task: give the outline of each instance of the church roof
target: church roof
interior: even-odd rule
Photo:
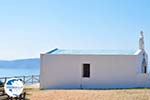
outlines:
[[[57,49],[54,49],[46,53],[47,54],[82,54],[80,55],[84,54],[88,54],[87,55],[89,54],[98,55],[136,55],[134,54],[138,51],[134,50],[71,50],[61,49],[55,48]]]

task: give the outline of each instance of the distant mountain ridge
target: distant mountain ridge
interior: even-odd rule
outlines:
[[[38,58],[34,58],[30,59],[22,59],[14,60],[10,61],[0,60],[0,68],[13,68],[11,69],[16,68],[22,68],[20,69],[25,68],[27,68],[25,69],[30,68],[38,68],[39,70],[40,64],[40,59]]]

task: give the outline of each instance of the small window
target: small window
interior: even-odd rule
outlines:
[[[83,77],[88,78],[90,77],[90,64],[83,64]]]
[[[147,73],[147,70],[145,65],[144,68],[144,73]]]
[[[145,58],[144,57],[142,64],[142,73],[147,73],[147,66],[145,65],[147,65],[146,62]]]

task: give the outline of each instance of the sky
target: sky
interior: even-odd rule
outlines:
[[[47,52],[55,48],[68,49],[87,49],[106,50],[138,50],[138,41],[141,29],[144,31],[145,41],[145,48],[149,55],[150,52],[150,0],[0,0],[0,60],[11,60],[18,59],[33,58],[40,57],[40,54]]]

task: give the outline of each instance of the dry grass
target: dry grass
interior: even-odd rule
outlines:
[[[150,100],[150,89],[131,89],[115,90],[44,90],[32,89],[34,90],[29,90],[26,92],[30,95],[26,96],[31,100]]]

